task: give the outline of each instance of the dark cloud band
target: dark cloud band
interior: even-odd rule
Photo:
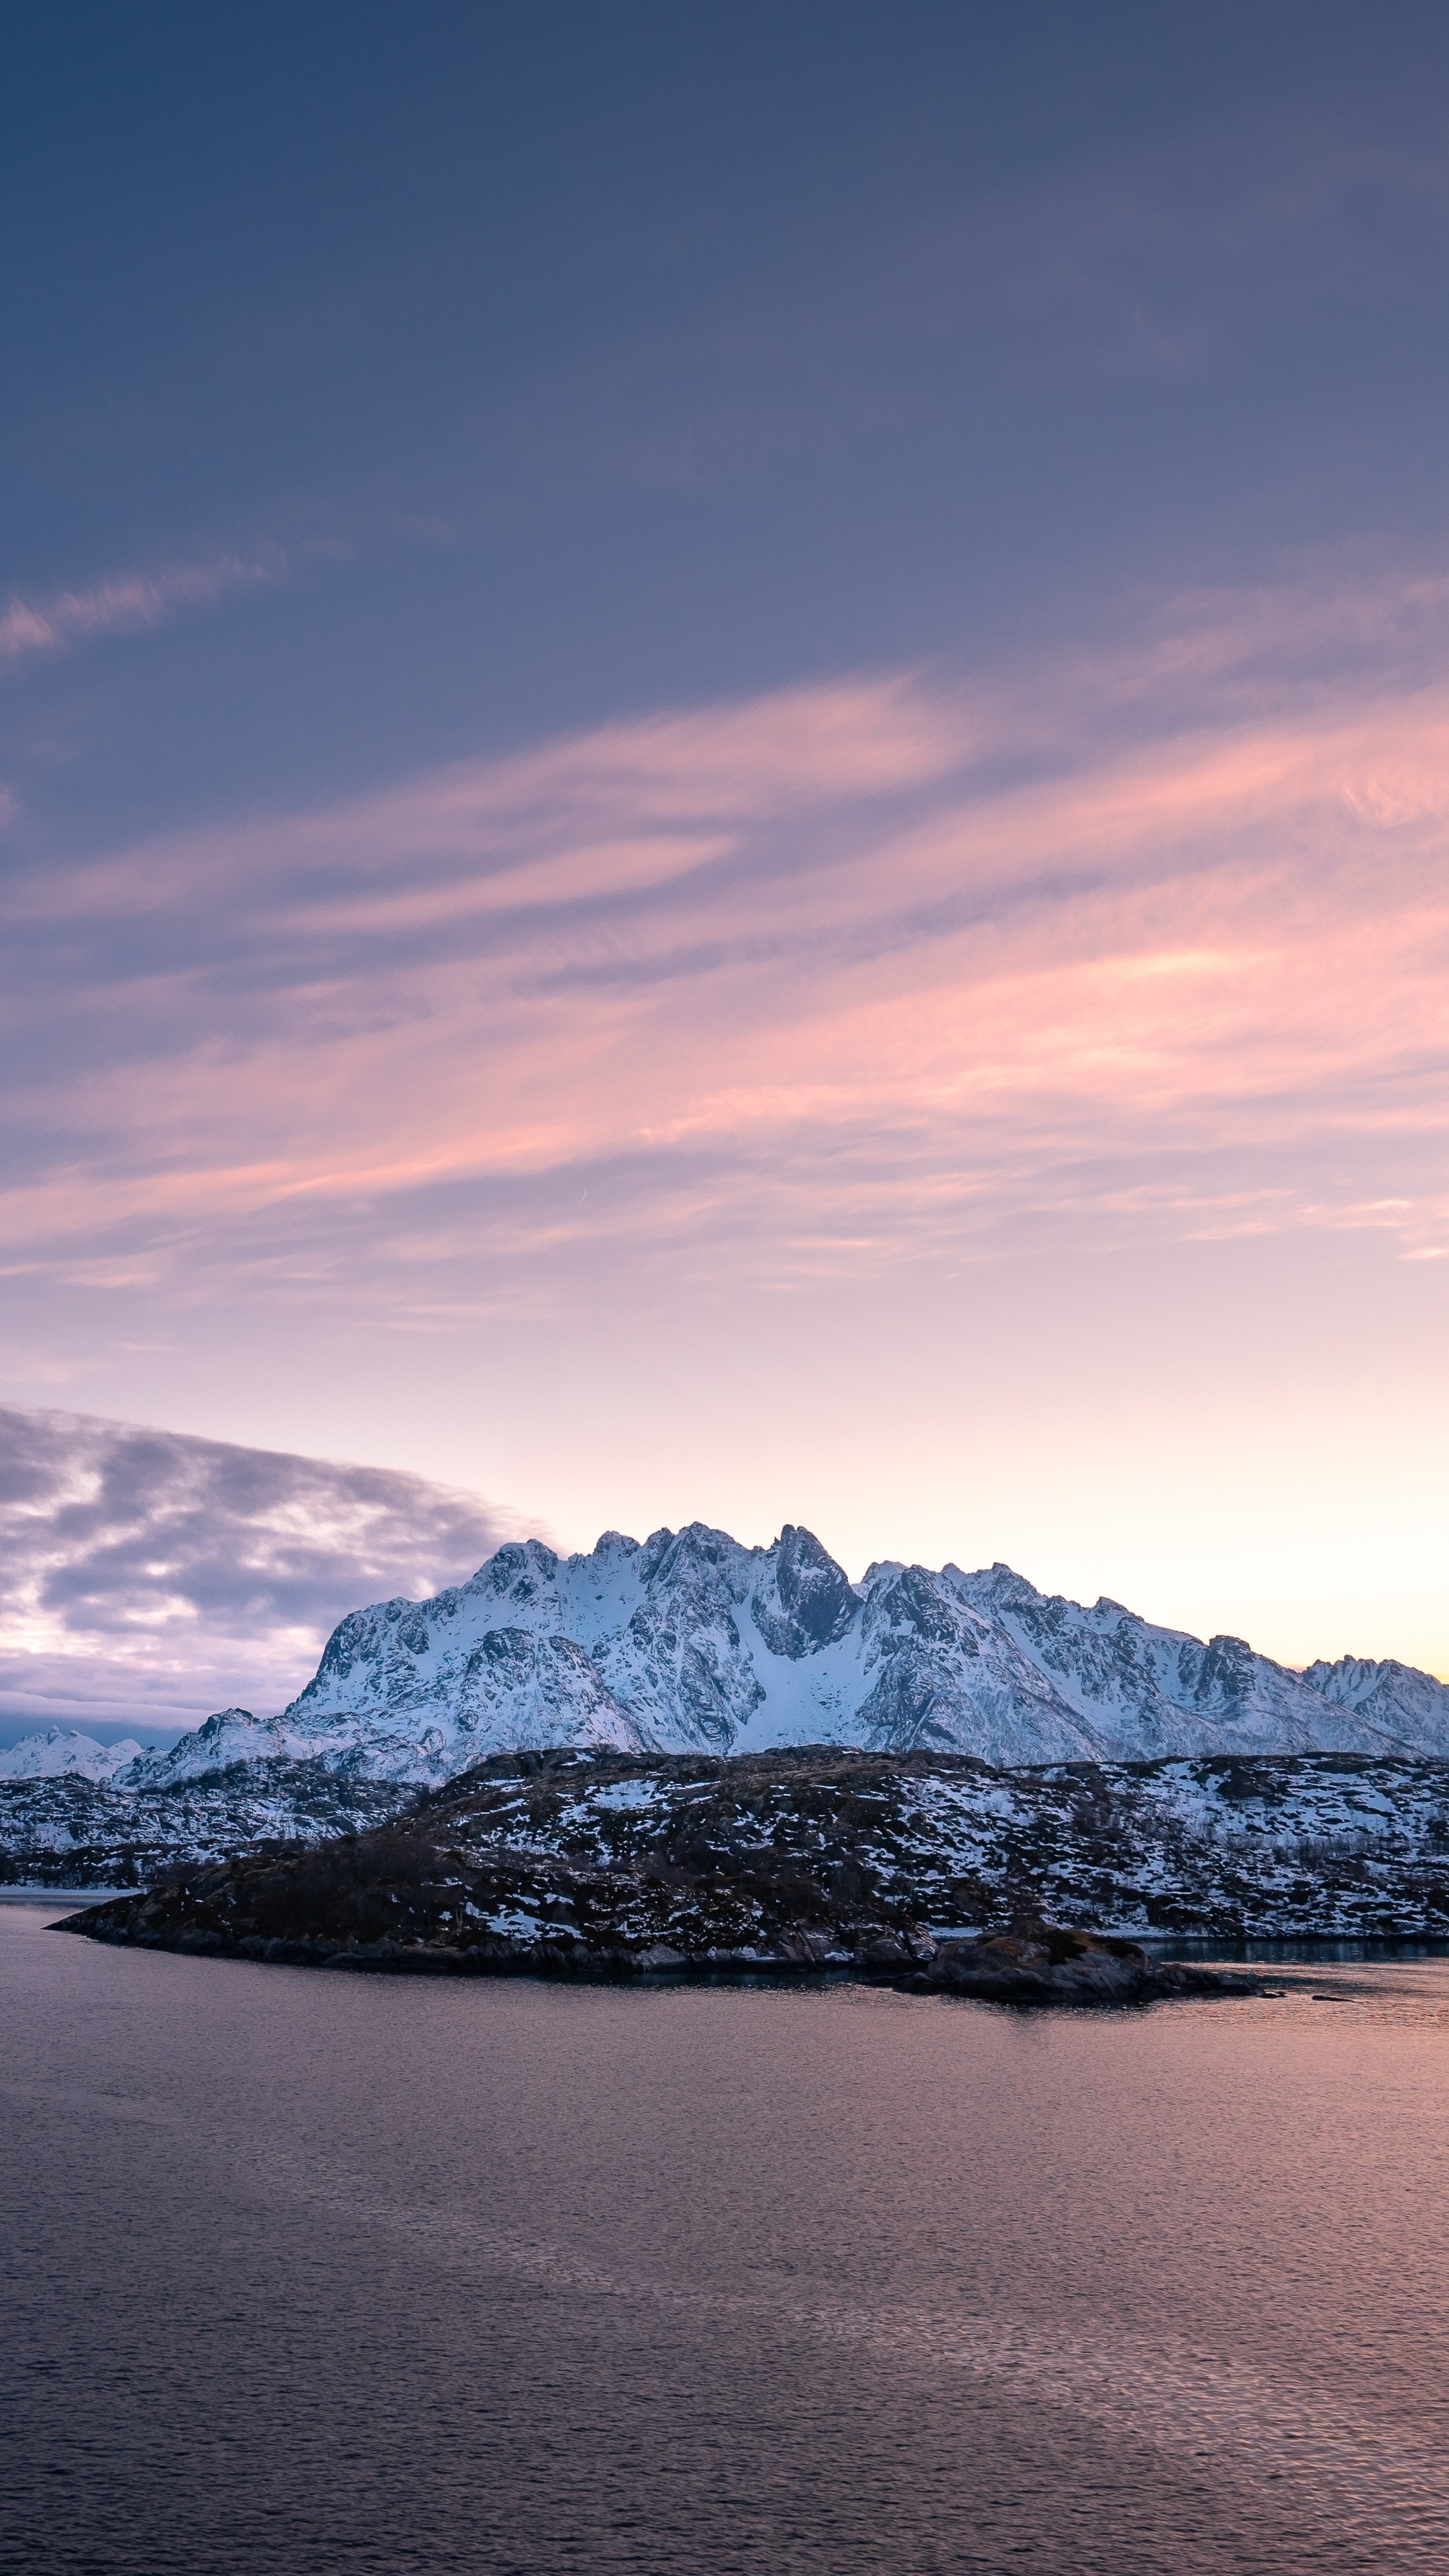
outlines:
[[[0,1408],[0,1728],[12,1735],[26,1723],[107,1721],[160,1727],[191,1723],[218,1704],[237,1701],[270,1712],[299,1688],[336,1619],[360,1603],[397,1594],[424,1595],[471,1572],[516,1525],[477,1497],[401,1473],[310,1459],[67,1413]]]

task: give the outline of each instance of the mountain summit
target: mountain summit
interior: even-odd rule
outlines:
[[[332,1634],[313,1680],[277,1719],[226,1710],[169,1752],[135,1760],[116,1785],[161,1786],[268,1759],[322,1760],[376,1779],[440,1781],[497,1752],[560,1747],[731,1755],[810,1742],[882,1751],[949,1750],[1003,1766],[1240,1753],[1389,1753],[1442,1756],[1449,1751],[1449,1686],[1394,1662],[1318,1664],[1296,1673],[1226,1635],[1204,1641],[1151,1623],[1106,1598],[1090,1608],[1041,1592],[1002,1563],[975,1573],[880,1562],[855,1586],[810,1531],[788,1524],[770,1548],[751,1548],[699,1522],[640,1541],[609,1531],[590,1553],[561,1557],[538,1541],[502,1546],[469,1582],[421,1603],[399,1598],[351,1613]]]

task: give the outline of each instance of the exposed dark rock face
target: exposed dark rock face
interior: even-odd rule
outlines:
[[[266,1852],[85,1910],[55,1928],[122,1945],[344,1970],[466,1974],[536,1974],[602,1979],[842,1972],[931,1992],[1015,2005],[1099,2006],[1142,2003],[1185,1995],[1258,1993],[1265,1982],[1254,1974],[1152,1960],[1139,1946],[1076,1929],[1038,1924],[974,1941],[938,1944],[919,1923],[877,1920],[857,1907],[832,1909],[827,1892],[805,1872],[753,1869],[731,1885],[679,1866],[635,1874],[495,1858],[489,1866],[409,1832],[387,1829],[304,1854]]]
[[[756,1627],[772,1652],[798,1660],[845,1637],[859,1609],[859,1598],[841,1568],[808,1530],[786,1523],[774,1554],[774,1580],[780,1610],[771,1607],[767,1586],[756,1588],[751,1604]]]

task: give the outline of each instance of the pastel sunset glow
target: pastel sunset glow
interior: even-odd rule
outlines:
[[[1393,1655],[1449,1675],[1444,1457],[1449,1219],[1449,550],[1443,519],[1444,22],[1426,11],[1314,12],[1324,43],[1304,61],[1301,13],[1225,14],[1221,47],[1155,13],[1099,12],[1100,27],[908,7],[883,75],[873,9],[785,15],[593,14],[423,10],[415,47],[375,12],[337,89],[317,11],[275,96],[232,38],[141,39],[126,135],[104,117],[105,13],[91,95],[55,82],[43,30],[7,187],[40,189],[51,302],[14,283],[25,394],[4,432],[12,560],[0,625],[0,834],[6,1048],[0,1396],[19,1413],[107,1422],[256,1450],[330,1530],[346,1509],[299,1461],[355,1462],[385,1538],[337,1541],[347,1581],[456,1579],[475,1541],[523,1525],[566,1545],[703,1517],[753,1542],[805,1521],[855,1575],[876,1556],[991,1563],[1281,1656]],[[68,259],[44,101],[91,140],[81,185],[114,199],[125,280]],[[320,1578],[264,1617],[268,1686],[348,1602]],[[111,1654],[112,1621],[32,1633],[20,1590],[0,1638],[18,1711],[17,1655]],[[367,145],[400,80],[410,145],[377,171]],[[214,161],[195,241],[171,220],[205,150]],[[1126,77],[1146,25],[1155,81]]]

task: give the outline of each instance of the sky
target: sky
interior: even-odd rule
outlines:
[[[501,1532],[568,1545],[703,1518],[755,1543],[804,1521],[856,1576],[875,1558],[1014,1564],[1039,1584],[1281,1655],[1393,1654],[1447,1676],[1449,453],[1449,18],[1437,7],[789,6],[78,6],[59,1],[14,30],[0,103],[0,896],[5,1158],[0,1180],[0,1486],[12,1567],[0,1613],[0,1723],[69,1703],[157,1719],[301,1685],[330,1620],[367,1593],[464,1577]]]

